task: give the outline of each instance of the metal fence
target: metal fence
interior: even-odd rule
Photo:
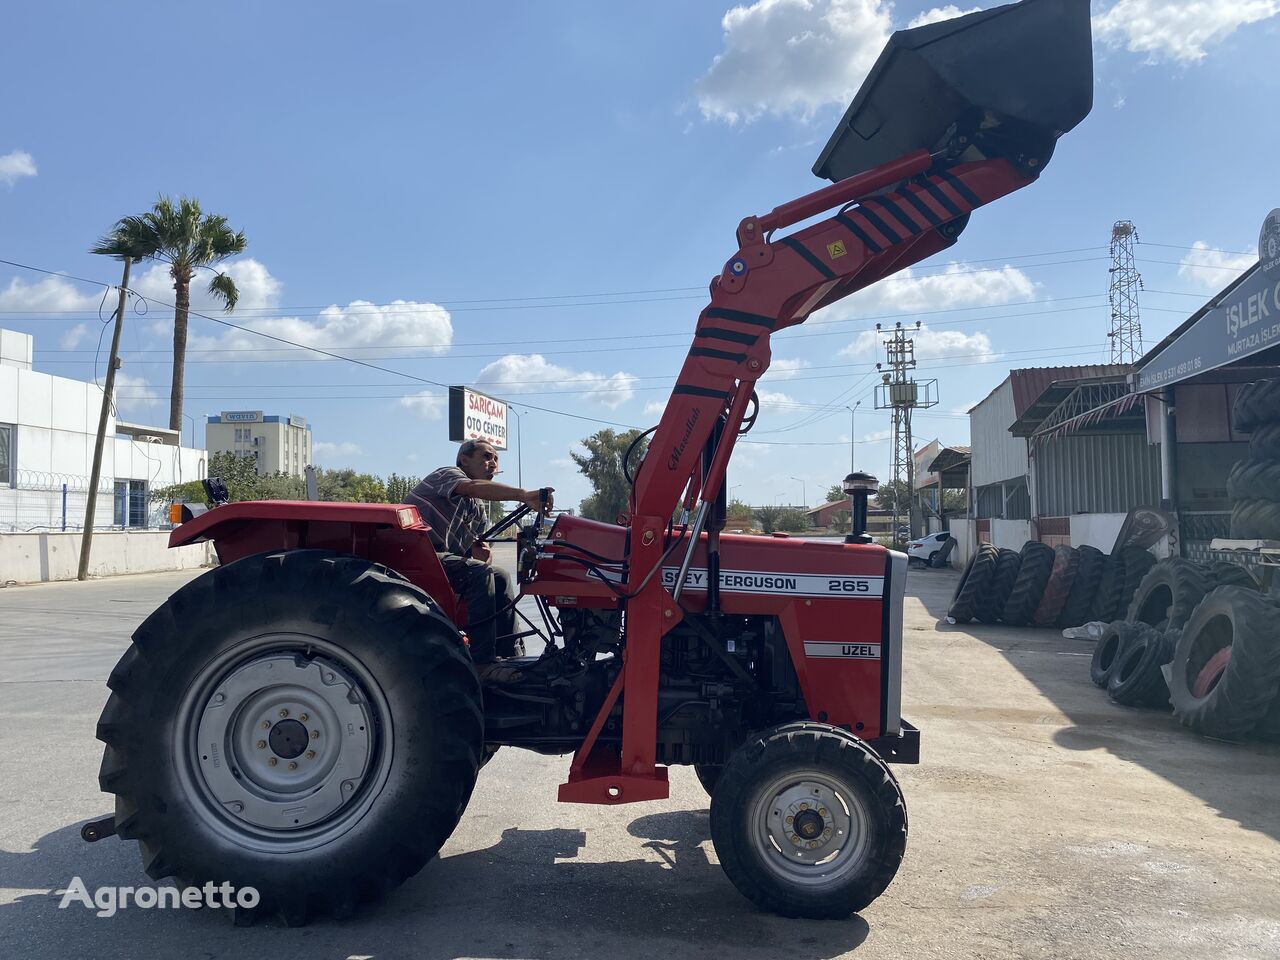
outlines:
[[[83,529],[90,488],[90,477],[84,476],[18,469],[13,487],[0,487],[0,533],[49,532],[79,531]],[[122,481],[123,488],[112,479],[99,482],[96,498],[94,528],[103,530],[122,529],[152,529],[168,525],[163,505],[148,503],[146,489],[132,491],[127,485],[131,481]]]

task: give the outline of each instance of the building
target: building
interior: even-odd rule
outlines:
[[[1131,506],[1160,503],[1160,453],[1148,443],[1140,400],[1130,392],[1131,367],[1126,364],[1013,369],[1008,377],[970,411],[971,447],[970,463],[972,536],[958,536],[964,555],[972,542],[989,541],[1001,547],[1019,548],[1030,539],[1110,550]]]
[[[227,452],[256,459],[257,473],[264,476],[278,473],[300,477],[313,462],[312,430],[305,418],[298,416],[264,415],[263,410],[251,411],[225,411],[208,417],[206,427],[206,445],[210,453]]]
[[[0,329],[0,534],[79,530],[83,528],[96,435],[102,403],[102,390],[95,384],[46,374],[33,369],[33,338],[27,334]],[[96,492],[95,528],[137,530],[168,526],[166,504],[150,500],[152,490],[206,475],[206,451],[181,447],[178,431],[124,422],[112,415],[108,417],[100,481]]]

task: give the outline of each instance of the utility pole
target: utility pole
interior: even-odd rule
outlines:
[[[522,445],[521,436],[522,418],[521,414],[517,412],[513,406],[508,405],[508,410],[517,417],[517,442],[516,446],[517,458],[517,486],[523,488],[522,473]]]
[[[1132,221],[1122,220],[1113,225],[1110,246],[1111,258],[1109,300],[1111,317],[1108,335],[1110,342],[1110,363],[1117,364],[1134,362],[1144,353],[1137,293],[1143,285],[1141,276],[1135,267],[1134,244],[1139,240],[1136,228]]]
[[[849,410],[851,414],[851,474],[857,472],[856,463],[856,411],[861,403],[860,399],[851,407],[846,405],[845,409]]]
[[[899,321],[884,342],[888,371],[882,373],[882,383],[876,387],[875,408],[892,411],[892,454],[891,481],[894,485],[892,538],[897,539],[901,516],[899,491],[905,490],[909,498],[908,517],[911,523],[910,535],[915,535],[914,482],[914,464],[911,419],[913,409],[935,406],[937,402],[937,380],[916,381],[910,374],[916,365],[913,340]],[[921,325],[918,320],[914,326],[918,330]],[[879,362],[876,369],[884,369]]]
[[[77,577],[80,582],[87,579],[98,489],[100,479],[106,428],[112,400],[116,371],[119,364],[118,354],[130,275],[131,258],[125,255],[122,280],[119,290],[119,296],[101,407],[90,477]]]

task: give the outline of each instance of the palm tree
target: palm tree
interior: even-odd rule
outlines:
[[[92,253],[135,260],[153,259],[169,264],[175,295],[175,306],[170,420],[169,429],[181,431],[191,280],[198,269],[211,267],[244,250],[248,242],[243,232],[233,232],[224,217],[202,213],[198,200],[182,196],[176,202],[162,195],[150,211],[138,216],[125,217],[91,249]],[[234,309],[240,293],[229,274],[216,272],[208,287],[208,292],[221,301],[228,312]]]

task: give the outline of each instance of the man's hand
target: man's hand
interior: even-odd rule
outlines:
[[[491,549],[487,543],[478,541],[471,546],[471,558],[484,562],[490,562],[492,556]]]
[[[535,489],[536,490],[523,491],[518,501],[527,506],[532,510],[536,512],[542,509],[542,505],[541,490]],[[546,509],[549,511],[554,507],[554,488],[547,487]]]

